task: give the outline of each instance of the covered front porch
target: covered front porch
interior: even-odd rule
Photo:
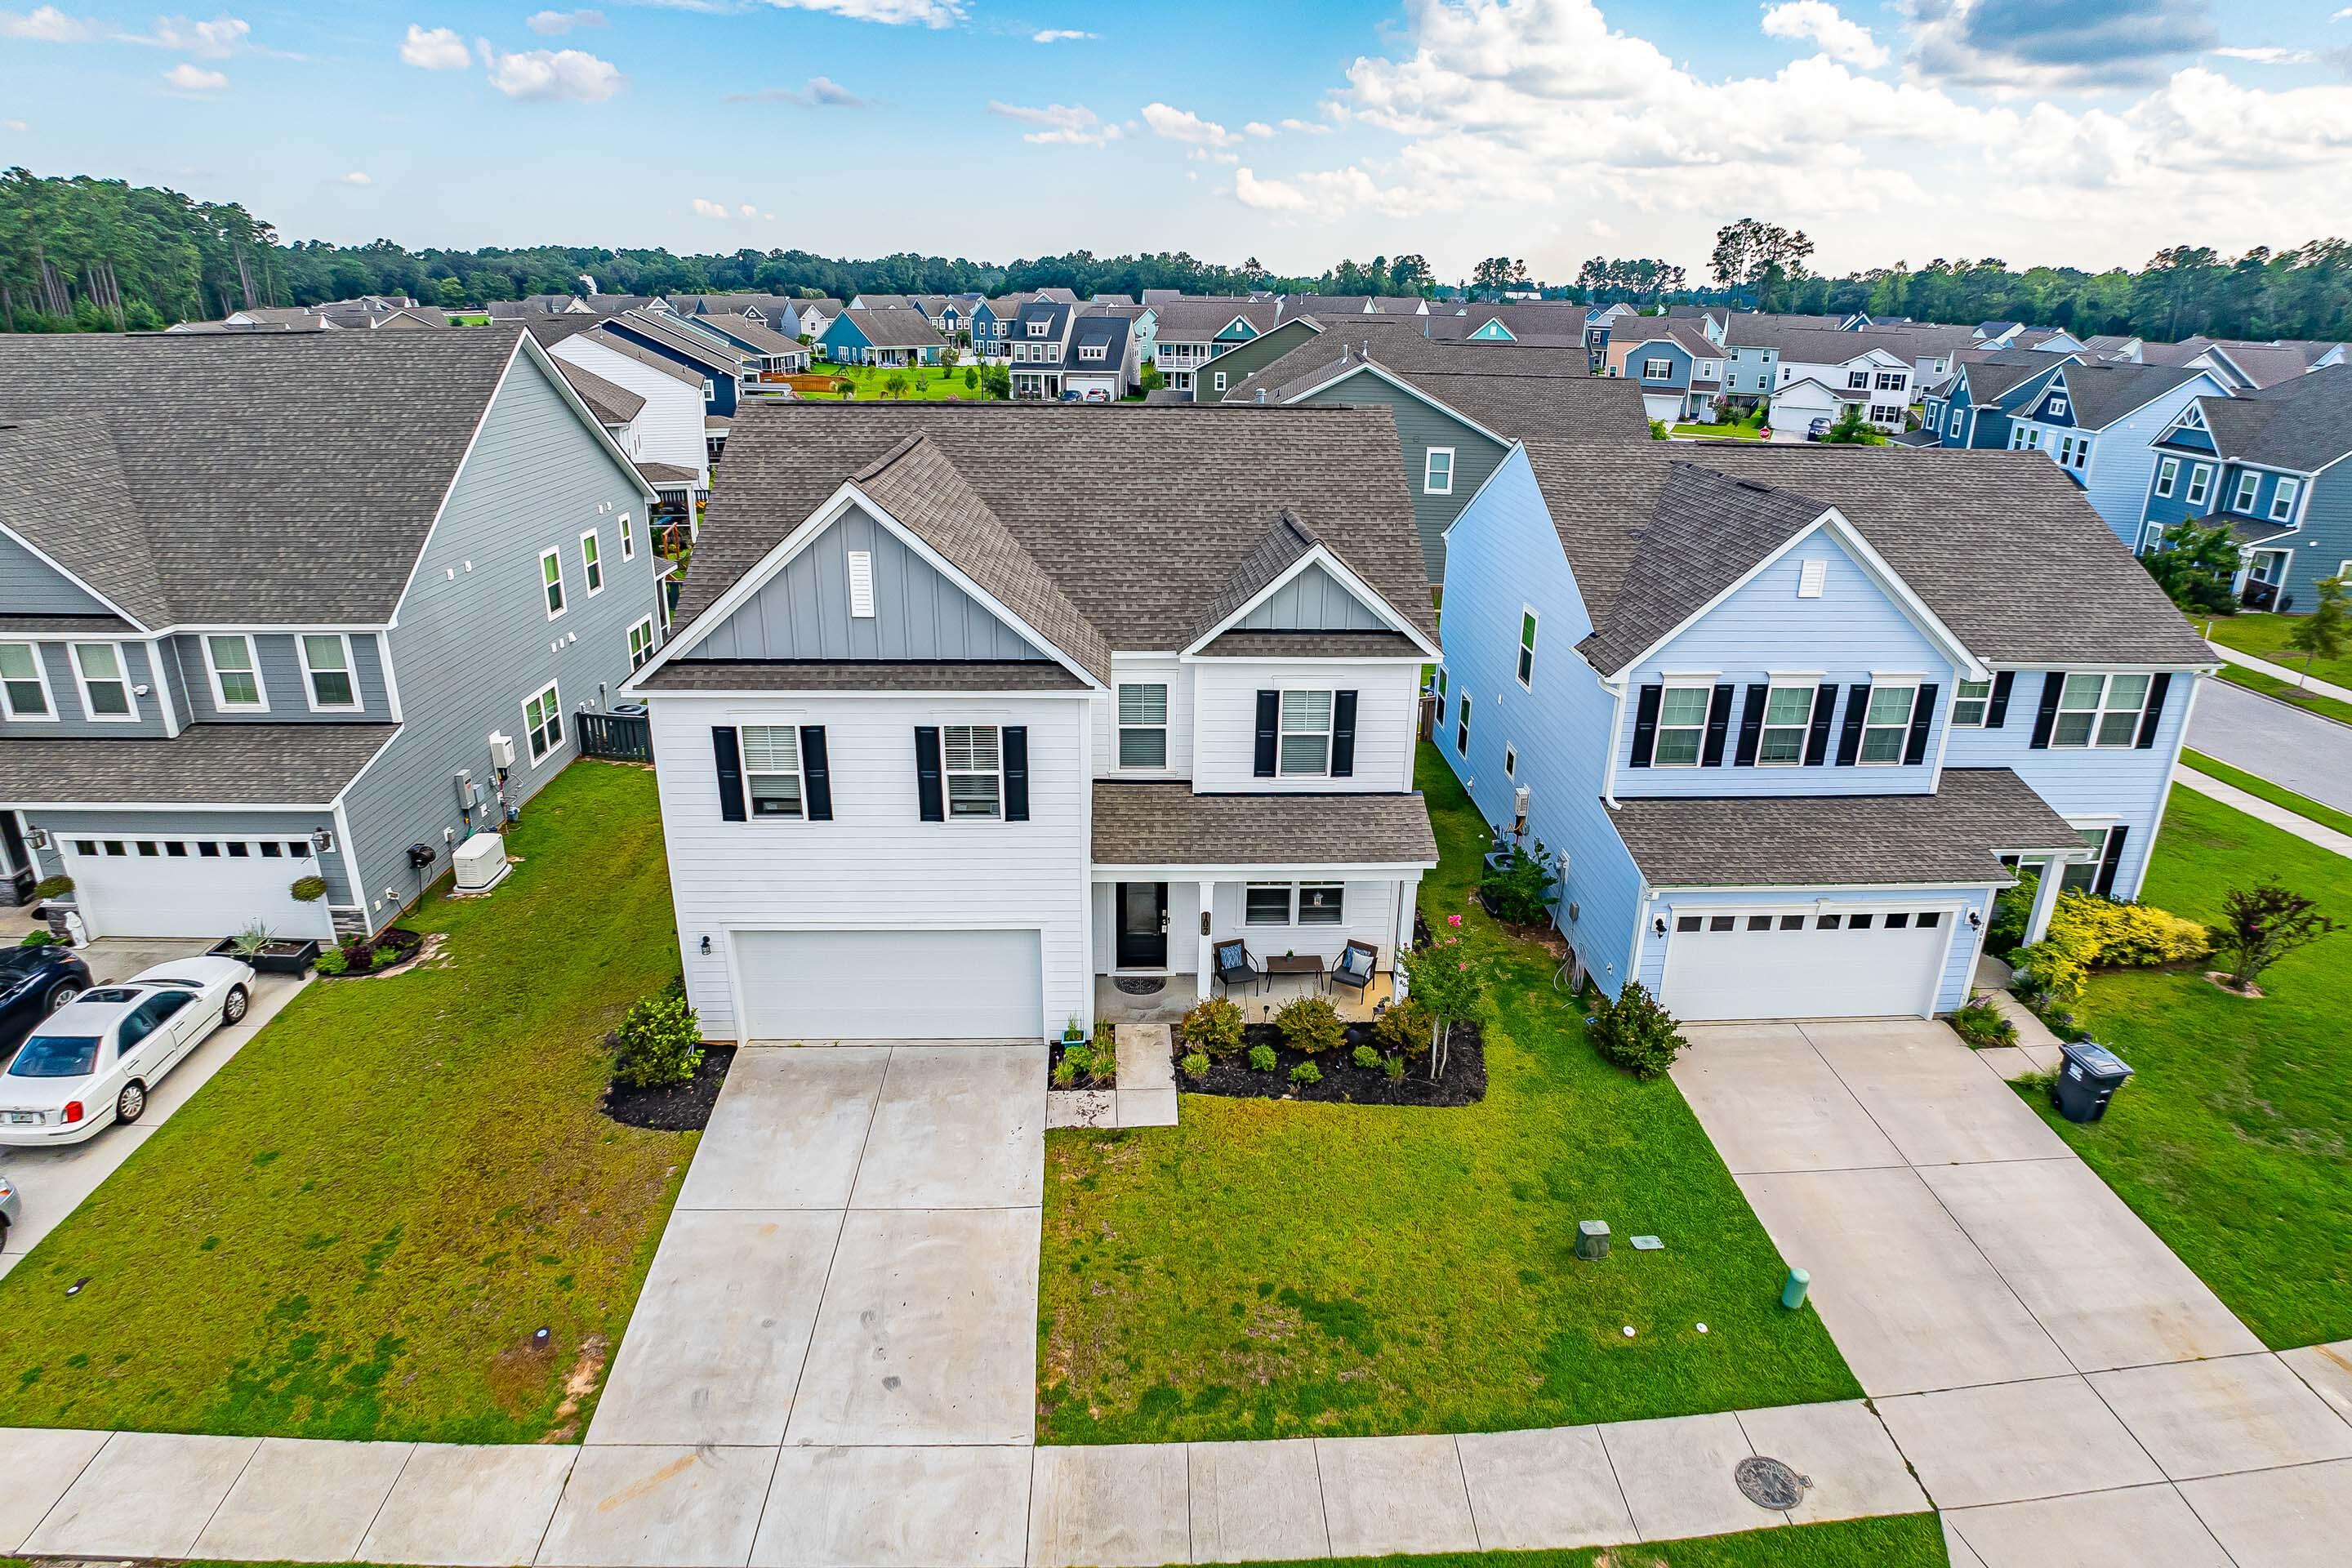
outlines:
[[[1344,1023],[1368,1022],[1394,1000],[1398,990],[1392,972],[1381,971],[1361,991],[1311,975],[1276,975],[1256,984],[1237,984],[1230,989],[1212,982],[1211,994],[1227,996],[1241,1008],[1244,1024],[1270,1021],[1282,1005],[1302,995],[1319,995],[1330,1002]],[[1095,1015],[1097,1031],[1123,1023],[1175,1023],[1192,1008],[1202,994],[1194,975],[1140,976],[1098,973],[1094,980]],[[1133,988],[1156,984],[1160,988],[1146,993]]]

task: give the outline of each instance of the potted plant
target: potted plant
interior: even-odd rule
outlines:
[[[209,955],[236,957],[259,973],[299,976],[310,968],[319,956],[320,945],[316,940],[277,938],[264,922],[255,920],[207,950]],[[316,877],[302,879],[316,882]]]
[[[42,912],[50,931],[60,942],[67,942],[69,934],[66,924],[68,910],[56,901],[68,898],[75,891],[74,879],[64,875],[53,875],[38,881],[34,889],[34,898],[44,905]]]
[[[1084,1029],[1078,1017],[1075,1015],[1070,1015],[1067,1019],[1062,1038],[1066,1044],[1080,1042],[1085,1038]]]

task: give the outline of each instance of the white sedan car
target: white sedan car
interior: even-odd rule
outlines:
[[[195,957],[155,966],[121,984],[93,986],[51,1014],[32,1030],[0,1079],[0,1146],[38,1147],[80,1142],[112,1122],[132,1123],[142,1115],[153,1087],[217,1026],[240,1023],[248,1010],[254,970],[240,961],[226,957]]]

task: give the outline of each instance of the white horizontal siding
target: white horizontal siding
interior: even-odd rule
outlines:
[[[1094,700],[1095,766],[1098,777],[1160,778],[1188,776],[1193,753],[1192,721],[1193,695],[1192,667],[1172,655],[1134,655],[1114,654],[1114,692]],[[1162,770],[1124,770],[1118,762],[1116,687],[1117,683],[1160,683],[1168,686],[1168,766]]]
[[[647,399],[620,439],[632,460],[671,464],[694,469],[699,489],[710,487],[704,419],[708,410],[698,387],[597,343],[585,335],[575,335],[556,344],[549,353]]]
[[[1413,664],[1338,661],[1265,661],[1220,658],[1193,664],[1192,772],[1196,793],[1298,793],[1391,792],[1411,788],[1419,667]],[[1259,778],[1255,775],[1256,691],[1285,688],[1330,690],[1353,689],[1359,692],[1353,774],[1348,778]]]

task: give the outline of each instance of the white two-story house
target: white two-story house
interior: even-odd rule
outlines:
[[[2036,456],[1885,447],[1650,445],[1621,448],[1519,445],[1448,533],[1440,746],[1490,824],[1559,858],[1556,919],[1581,969],[1611,994],[1636,978],[1683,1019],[1932,1015],[1966,1000],[1995,896],[2025,864],[2042,871],[2028,938],[2039,936],[2063,887],[2128,899],[2139,889],[2208,649],[2069,482]]]
[[[1238,939],[1256,956],[1338,956],[1351,940],[1374,948],[1381,973],[1411,937],[1415,890],[1436,851],[1412,773],[1419,668],[1436,655],[1428,592],[1393,420],[1387,409],[775,404],[739,419],[669,644],[629,685],[649,706],[687,990],[709,1038],[1041,1038],[1094,1020],[1098,980],[1149,976],[1179,999],[1213,988],[1213,950]],[[1145,473],[1184,474],[1181,486],[1136,488]]]

